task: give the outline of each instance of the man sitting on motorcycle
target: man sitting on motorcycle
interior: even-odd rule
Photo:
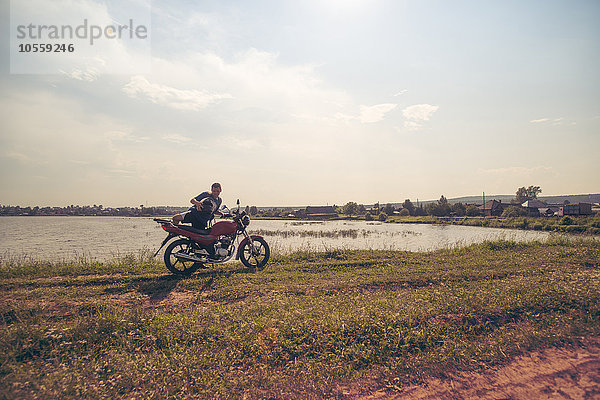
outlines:
[[[219,196],[222,190],[220,183],[213,183],[211,187],[211,192],[204,192],[193,198],[190,201],[193,205],[188,211],[174,215],[172,219],[175,225],[180,223],[178,222],[191,223],[193,228],[202,229],[206,229],[209,221],[212,220],[215,214],[222,215],[219,209],[223,200]]]

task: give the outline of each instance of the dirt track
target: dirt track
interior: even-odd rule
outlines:
[[[440,399],[444,400],[471,399],[512,399],[600,399],[600,337],[589,341],[584,347],[566,348],[553,348],[521,356],[503,367],[489,370],[483,373],[466,373],[458,374],[447,380],[432,379],[425,385],[403,387],[396,392],[380,391],[359,399],[370,400]]]

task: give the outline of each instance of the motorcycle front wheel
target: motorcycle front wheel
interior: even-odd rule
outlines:
[[[243,264],[248,268],[259,270],[263,270],[268,262],[270,255],[270,248],[266,241],[260,237],[253,237],[251,242],[249,241],[244,244],[240,253],[240,258]]]
[[[166,266],[173,274],[180,275],[189,275],[196,271],[199,268],[203,266],[203,264],[192,260],[187,260],[184,258],[178,256],[179,254],[188,255],[194,255],[194,249],[191,242],[189,240],[179,239],[170,244],[165,251],[164,256],[164,261]]]

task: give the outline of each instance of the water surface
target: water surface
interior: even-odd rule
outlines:
[[[274,252],[286,253],[297,250],[308,250],[321,251],[335,249],[383,249],[417,251],[427,251],[501,239],[519,241],[546,240],[551,233],[543,232],[477,227],[444,225],[406,224],[388,224],[377,222],[355,221],[307,221],[253,220],[248,230],[264,235]],[[35,217],[0,217],[0,255],[1,259],[14,258],[32,258],[36,260],[68,260],[103,261],[130,254],[136,255],[156,250],[167,234],[150,218],[116,217]]]

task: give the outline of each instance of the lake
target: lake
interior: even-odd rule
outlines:
[[[359,221],[327,221],[253,220],[249,227],[251,233],[263,234],[274,252],[286,253],[298,250],[322,251],[334,249],[370,249],[424,251],[462,246],[485,241],[501,239],[519,241],[546,240],[552,234],[544,232],[448,225],[401,224]],[[61,261],[65,260],[88,261],[107,261],[129,254],[138,254],[156,250],[167,234],[150,218],[106,217],[47,217],[0,217],[0,260],[30,258],[36,260]]]

